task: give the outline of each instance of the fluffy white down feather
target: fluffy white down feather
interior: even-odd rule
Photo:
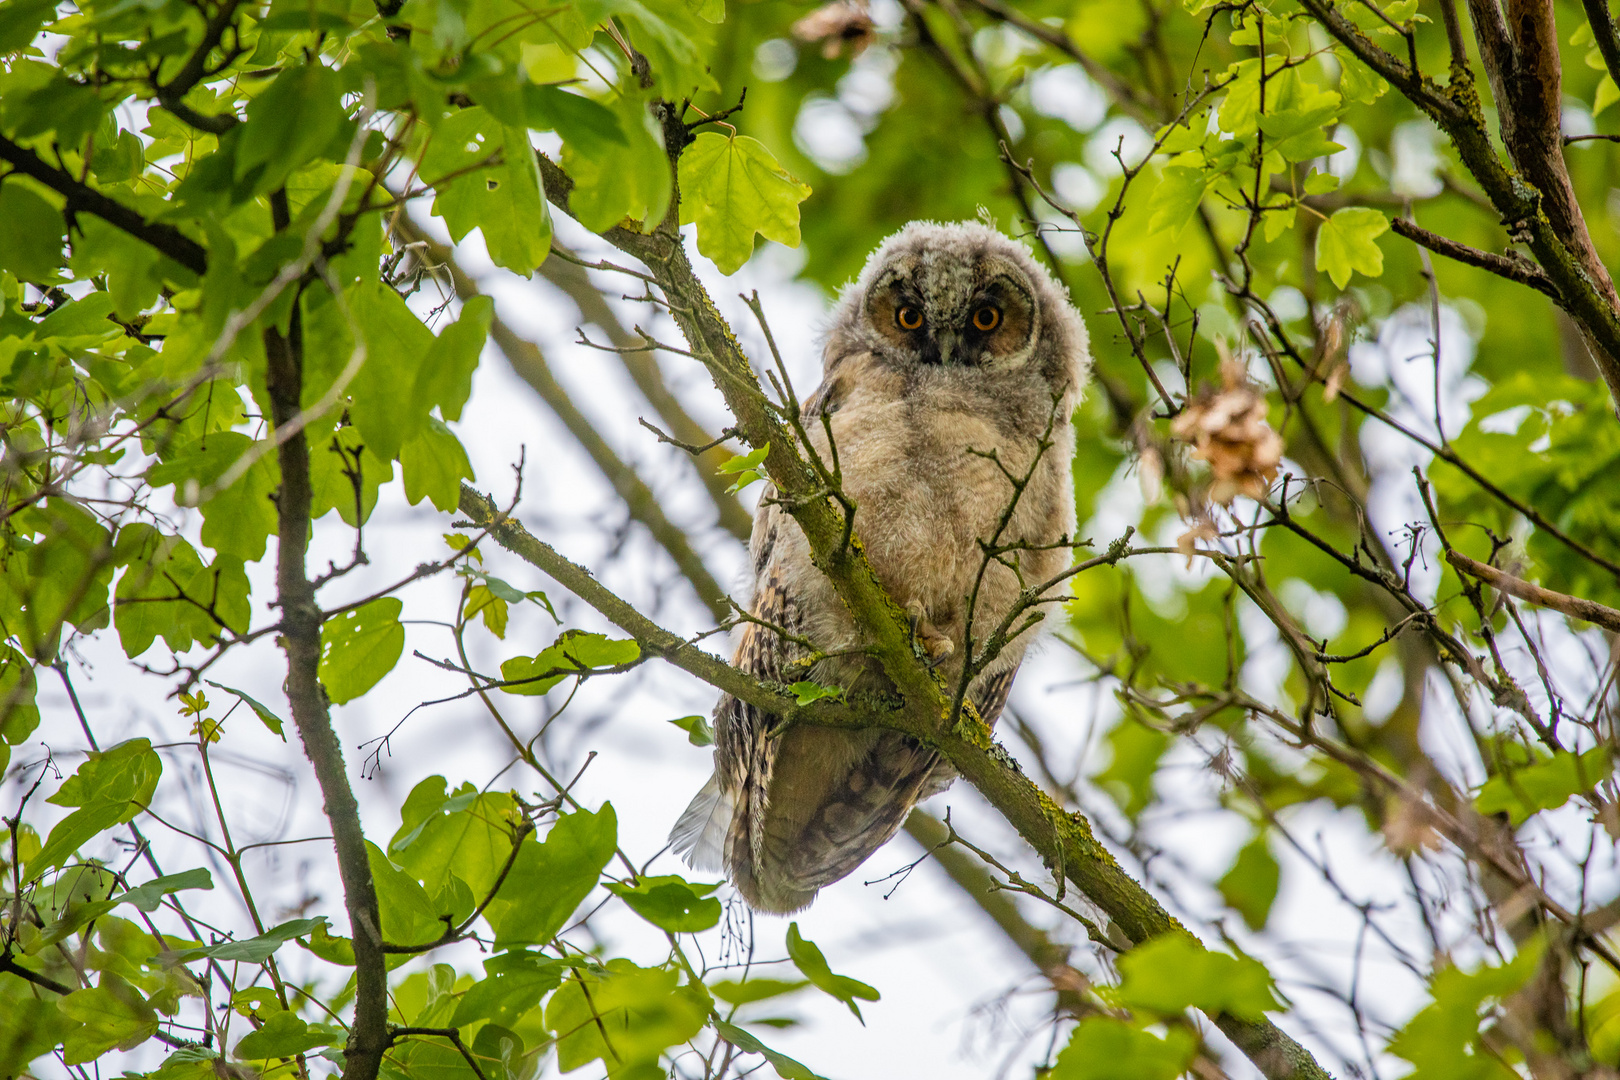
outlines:
[[[724,870],[724,846],[734,811],[734,801],[722,791],[718,775],[713,775],[694,798],[672,829],[670,837],[674,850],[692,870],[715,872]]]

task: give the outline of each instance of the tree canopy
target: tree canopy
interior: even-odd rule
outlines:
[[[841,1028],[779,1015],[787,1003],[820,997],[884,1034],[887,987],[846,975],[859,956],[791,924],[752,923],[722,883],[694,879],[657,846],[671,808],[637,783],[604,723],[665,736],[659,754],[711,743],[707,719],[648,711],[719,689],[795,723],[895,729],[937,750],[963,778],[905,825],[928,875],[892,890],[951,890],[962,929],[1039,1007],[1008,1068],[1057,1080],[1231,1076],[1613,1077],[1620,1068],[1616,637],[1620,632],[1620,299],[1607,266],[1620,250],[1619,32],[1605,0],[833,0],[375,0],[0,0],[0,1075],[518,1080],[545,1075],[821,1077]],[[1024,240],[1067,287],[1090,328],[1097,369],[1076,425],[1074,560],[1048,642],[995,732],[916,653],[908,621],[865,562],[860,512],[806,435],[806,311],[851,280],[875,244],[910,220],[979,217]],[[762,682],[727,663],[721,633],[748,615],[728,587],[767,478],[897,690],[881,700],[812,681]],[[302,778],[323,835],[273,834],[257,816],[247,764]],[[527,382],[546,425],[538,444],[492,421],[495,369]],[[391,756],[397,732],[428,723],[446,748],[488,736],[479,771],[460,775],[429,752]],[[967,659],[983,671],[1053,583],[1033,583],[1018,611]],[[359,739],[350,721],[392,692],[420,704]],[[391,522],[411,522],[421,548],[378,550]],[[535,328],[537,303],[563,311],[576,339]],[[97,705],[89,685],[131,694],[140,717]],[[281,847],[301,850],[311,882],[293,881]],[[356,789],[397,769],[409,787]]]

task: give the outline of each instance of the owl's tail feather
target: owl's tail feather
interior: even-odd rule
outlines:
[[[725,844],[734,814],[734,801],[721,787],[719,775],[715,773],[693,799],[671,831],[670,838],[675,852],[683,857],[683,861],[694,870],[712,872],[723,870]]]

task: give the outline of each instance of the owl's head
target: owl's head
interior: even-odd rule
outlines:
[[[939,377],[952,379],[1004,376],[1017,371],[1032,371],[1065,396],[1078,390],[1090,366],[1086,331],[1064,292],[1021,245],[979,222],[949,223],[913,222],[885,241],[871,256],[859,278],[846,292],[836,316],[827,359],[855,348],[868,350],[896,366],[938,370]]]

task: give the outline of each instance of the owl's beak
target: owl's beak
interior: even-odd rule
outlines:
[[[955,331],[947,330],[941,330],[932,335],[937,350],[938,362],[943,366],[949,366],[955,362],[959,351],[960,341],[959,335]]]

